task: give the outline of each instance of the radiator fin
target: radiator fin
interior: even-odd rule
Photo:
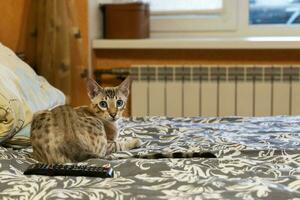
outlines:
[[[201,116],[205,116],[210,117],[219,115],[218,114],[218,86],[217,82],[209,81],[208,82],[204,81],[201,85]]]
[[[253,116],[254,112],[254,94],[253,89],[254,91],[253,82],[239,81],[237,83],[237,103],[236,108],[237,110],[236,115],[241,116]]]
[[[235,107],[236,103],[235,88],[236,85],[235,82],[231,81],[223,81],[219,82],[219,101],[218,99],[219,104],[218,109],[219,107],[219,116],[226,116],[235,115]]]
[[[183,114],[184,117],[188,117],[199,116],[200,114],[200,82],[198,81],[187,81],[183,83],[183,89],[184,93],[183,98],[184,105]]]
[[[272,115],[290,115],[290,84],[289,82],[275,81],[273,84],[273,111]]]
[[[182,82],[178,81],[168,81],[166,84],[166,115],[172,117],[179,117],[183,115],[183,111],[182,104],[183,106],[182,98],[183,100],[182,87]]]
[[[139,82],[133,81],[131,89],[132,91],[132,97],[131,102],[132,104],[131,109],[132,109],[131,111],[134,116],[143,116],[148,115],[148,82],[146,81],[137,81]]]
[[[292,85],[292,91],[291,98],[292,96],[291,105],[292,103],[291,108],[291,114],[294,115],[300,115],[300,83],[298,82],[294,82],[293,80]]]
[[[149,84],[149,115],[152,116],[162,116],[166,115],[165,110],[165,83],[161,81],[154,81]]]
[[[255,100],[254,105],[255,107],[254,116],[270,116],[271,114],[271,109],[272,105],[271,98],[271,92],[272,87],[271,82],[256,82],[255,85]]]

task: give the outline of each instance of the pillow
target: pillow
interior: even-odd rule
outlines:
[[[0,121],[0,144],[3,143],[29,145],[30,125],[31,120],[34,113],[40,111],[40,110],[51,109],[56,106],[65,104],[65,97],[63,93],[49,84],[43,77],[37,75],[30,66],[29,66],[16,56],[13,51],[4,46],[0,42]]]

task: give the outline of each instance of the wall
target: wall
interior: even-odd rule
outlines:
[[[1,13],[0,24],[0,42],[7,46],[13,50],[19,52],[24,51],[24,40],[23,36],[24,26],[24,22],[26,21],[28,14],[28,10],[30,3],[31,5],[31,0],[4,0],[6,1],[1,1],[0,6]]]
[[[18,49],[18,44],[21,33],[22,25],[21,26],[22,21],[22,17],[24,14],[24,8],[25,4],[26,4],[24,0],[9,0],[5,1],[1,1],[0,5],[1,15],[7,17],[1,17],[0,20],[0,42],[9,47],[15,51]],[[20,12],[13,12],[14,10],[18,10]]]
[[[118,67],[127,67],[133,64],[190,64],[213,63],[211,64],[226,63],[230,64],[235,63],[263,63],[267,64],[278,63],[300,63],[300,50],[200,50],[147,50],[143,49],[137,50],[125,50],[98,50],[94,51],[94,64],[96,69],[100,69]],[[6,17],[0,17],[0,42],[1,42],[14,50],[19,52],[26,51],[25,44],[26,37],[24,37],[24,32],[30,12],[28,10],[33,0],[6,0],[0,2],[1,15]],[[89,101],[86,94],[85,84],[80,75],[82,71],[80,70],[75,70],[72,76],[73,89],[72,98],[72,104],[77,106],[88,103]],[[84,46],[83,50],[84,64],[87,65],[87,11],[86,0],[75,0],[78,16]],[[115,85],[119,83],[119,81],[114,79],[114,77],[108,76],[101,82],[105,85]],[[28,54],[25,56],[33,57]]]
[[[83,48],[83,62],[84,68],[88,69],[88,22],[87,24],[88,15],[87,0],[76,0],[76,5],[78,17],[79,25],[80,26]],[[86,87],[84,79],[82,79],[81,75],[83,71],[81,70],[83,69],[75,69],[73,70],[72,79],[72,91],[71,104],[74,106],[79,106],[84,104],[88,104],[90,102],[88,98],[87,93]]]
[[[16,52],[24,52],[26,57],[26,61],[34,68],[36,50],[35,46],[34,31],[32,28],[32,23],[34,23],[35,16],[33,4],[34,0],[1,0],[0,5],[1,14],[0,21],[0,42],[7,46]],[[72,72],[72,89],[71,104],[75,106],[88,102],[88,99],[86,94],[85,83],[81,77],[82,69],[73,69]],[[83,47],[84,69],[87,65],[87,34],[88,30],[87,25],[87,0],[75,0],[76,10],[78,17],[79,24],[81,31],[81,35],[83,39]]]
[[[239,63],[258,63],[262,64],[285,63],[300,63],[300,50],[248,50],[191,50],[145,50],[141,49],[139,50],[96,50],[95,52],[96,58],[95,62],[96,68],[105,68],[130,66],[132,64],[194,64],[209,63],[213,64],[224,63],[230,64]]]

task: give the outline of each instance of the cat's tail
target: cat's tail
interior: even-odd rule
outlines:
[[[134,156],[135,158],[146,159],[152,159],[169,158],[205,158],[217,158],[213,153],[209,152],[172,152],[170,153],[155,153],[143,154],[139,154]]]

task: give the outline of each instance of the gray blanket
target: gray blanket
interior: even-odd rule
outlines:
[[[300,198],[300,117],[236,118],[176,118],[153,117],[147,118],[124,119],[119,122],[121,130],[121,137],[128,137],[133,136],[140,137],[144,143],[142,148],[133,150],[129,152],[121,152],[113,154],[106,159],[94,159],[81,164],[86,164],[100,166],[108,163],[115,169],[115,177],[108,179],[81,177],[63,177],[29,176],[23,175],[23,171],[31,164],[37,162],[30,158],[31,149],[14,150],[0,147],[0,199],[231,199],[266,199],[279,200]],[[133,158],[135,154],[146,154],[154,152],[174,152],[177,151],[211,151],[219,158],[213,159],[194,158],[190,159],[137,159]]]

